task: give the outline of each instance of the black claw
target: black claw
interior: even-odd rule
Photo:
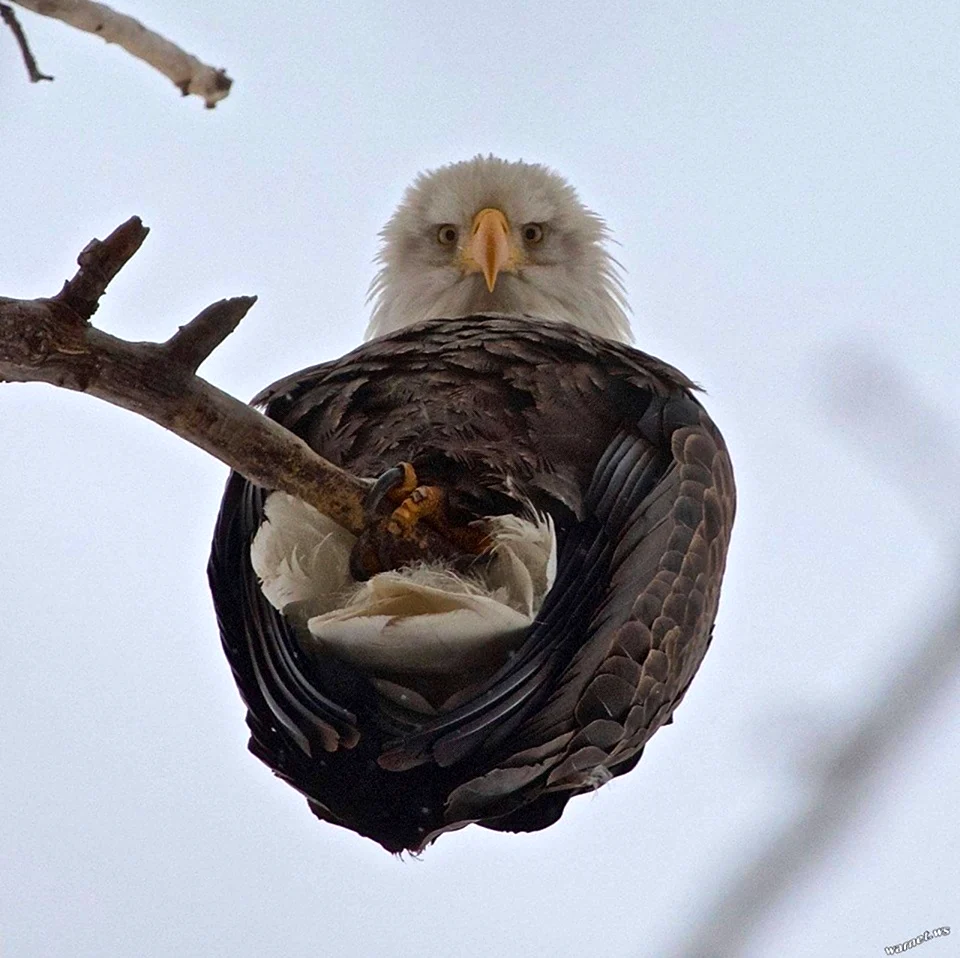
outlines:
[[[380,475],[367,494],[364,504],[364,508],[368,515],[375,515],[378,511],[381,504],[386,495],[404,482],[406,476],[405,465],[401,463],[389,469]]]

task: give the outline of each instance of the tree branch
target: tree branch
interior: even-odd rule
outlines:
[[[105,5],[88,0],[14,0],[18,5],[36,13],[58,19],[78,29],[98,36],[108,43],[115,43],[137,58],[147,63],[169,78],[185,96],[193,94],[203,98],[207,108],[214,108],[218,102],[228,95],[232,82],[225,71],[207,65],[131,17],[122,14]]]
[[[162,347],[172,362],[194,372],[211,353],[232,333],[254,302],[256,298],[240,297],[229,300],[222,300],[207,307],[189,323],[178,330]]]
[[[77,261],[81,268],[71,280],[66,281],[62,289],[54,298],[69,308],[84,321],[89,320],[97,310],[99,302],[109,284],[143,244],[150,231],[138,217],[132,217],[119,227],[104,241],[95,238],[88,243],[78,256]]]
[[[105,241],[93,240],[78,257],[80,271],[51,299],[22,300],[0,297],[0,382],[42,382],[86,393],[144,416],[208,452],[262,488],[284,491],[309,503],[358,536],[367,526],[362,503],[371,484],[322,459],[294,434],[195,375],[196,368],[230,334],[255,301],[255,297],[239,297],[212,304],[164,343],[132,343],[109,335],[91,326],[88,321],[110,281],[141,245],[148,232],[136,216],[119,227]]]
[[[4,3],[0,3],[0,18],[9,27],[17,42],[31,81],[35,83],[43,80],[52,81],[53,77],[40,71],[30,48],[23,30],[12,7]]]
[[[818,742],[816,766],[807,765],[807,778],[795,790],[806,795],[753,858],[744,862],[737,873],[711,885],[721,891],[695,924],[684,926],[684,939],[668,953],[674,958],[733,958],[744,953],[756,931],[805,874],[824,864],[854,822],[876,782],[895,756],[911,746],[920,725],[960,672],[960,597],[944,610],[936,624],[923,637],[911,633],[903,660],[890,665],[890,679],[878,687],[864,711],[840,724],[845,732],[833,742]],[[916,462],[928,463],[930,450],[938,450],[938,475],[956,475],[958,462],[951,424],[892,368],[865,351],[841,347],[830,350],[833,366],[826,384],[833,396],[826,406],[834,419],[850,427],[850,437],[874,457],[883,448],[878,474],[899,479],[902,491],[915,498],[919,490],[926,515],[939,531],[946,531],[955,567],[960,570],[956,555],[957,504],[952,484],[931,482],[928,474],[916,475],[913,467]],[[924,595],[921,608],[929,610],[929,597]],[[890,436],[898,437],[891,453]]]

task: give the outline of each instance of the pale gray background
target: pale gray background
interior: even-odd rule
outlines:
[[[57,291],[83,245],[137,212],[154,232],[108,292],[95,321],[127,339],[162,339],[214,298],[255,292],[260,304],[202,370],[215,383],[244,399],[281,374],[343,353],[361,339],[377,231],[417,170],[483,152],[545,162],[567,175],[620,241],[638,344],[699,379],[733,452],[742,500],[715,643],[674,725],[658,734],[634,773],[571,805],[559,825],[533,836],[506,836],[472,828],[444,837],[419,860],[396,861],[367,840],[314,821],[301,799],[246,753],[243,710],[220,651],[203,569],[226,468],[134,415],[46,386],[0,385],[0,488],[4,504],[0,575],[0,953],[6,958],[201,956],[663,956],[671,952],[775,830],[806,801],[823,752],[845,734],[956,593],[955,549],[958,328],[960,5],[951,2],[715,3],[196,3],[129,0],[122,8],[236,77],[234,93],[212,113],[115,47],[24,12],[21,17],[51,85],[29,86],[10,34],[0,33],[0,294],[35,297]],[[802,872],[741,953],[747,956],[882,956],[884,947],[945,924],[954,936],[922,945],[916,958],[958,954],[960,881],[957,677],[953,674],[871,783],[865,800],[822,862]],[[886,364],[932,406],[935,427],[914,435],[895,390],[867,408],[870,442],[857,442],[859,388]]]

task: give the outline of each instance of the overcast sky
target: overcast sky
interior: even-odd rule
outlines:
[[[960,6],[955,2],[713,3],[222,3],[128,0],[125,10],[236,78],[231,96],[212,112],[115,47],[24,11],[21,18],[49,84],[28,85],[11,35],[0,32],[0,294],[27,297],[56,293],[85,243],[136,213],[153,229],[143,249],[109,289],[95,322],[125,339],[163,339],[214,298],[257,293],[260,302],[201,372],[242,399],[292,370],[340,355],[361,340],[377,232],[417,171],[481,152],[544,162],[566,175],[613,229],[626,272],[637,344],[698,379],[733,452],[741,503],[714,644],[673,725],[658,734],[635,771],[571,805],[557,826],[518,837],[471,828],[445,836],[418,860],[395,860],[365,838],[316,822],[301,798],[247,754],[243,708],[222,655],[203,570],[226,468],[133,414],[44,385],[0,385],[0,490],[5,508],[0,580],[0,953],[6,958],[227,956],[464,958],[596,954],[617,958],[667,955],[783,822],[805,802],[822,754],[846,734],[956,593],[957,486],[960,220]],[[947,924],[955,936],[922,944],[916,958],[955,955],[960,928],[959,680],[952,674],[874,777],[868,795],[824,861],[804,872],[740,953],[747,957],[882,956],[884,947]],[[909,384],[933,425],[914,431],[908,403],[878,372]]]

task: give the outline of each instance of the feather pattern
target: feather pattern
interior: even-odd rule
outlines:
[[[323,456],[356,474],[373,477],[403,460],[413,463],[421,482],[445,486],[465,511],[483,516],[550,516],[557,539],[556,575],[534,618],[496,668],[480,677],[454,664],[441,705],[407,686],[397,662],[383,675],[327,646],[307,646],[295,622],[269,601],[251,560],[251,547],[268,511],[268,494],[234,475],[230,476],[215,533],[209,572],[224,648],[248,711],[252,752],[306,796],[317,816],[369,836],[392,851],[422,848],[444,831],[472,822],[500,830],[536,830],[556,821],[570,796],[593,789],[635,766],[649,737],[672,717],[709,645],[735,507],[733,474],[723,439],[695,396],[695,386],[678,371],[649,355],[565,323],[473,314],[459,319],[430,319],[380,337],[340,359],[289,376],[257,396],[269,416],[299,435]],[[291,576],[284,601],[301,601]],[[296,571],[309,575],[310,556]]]

